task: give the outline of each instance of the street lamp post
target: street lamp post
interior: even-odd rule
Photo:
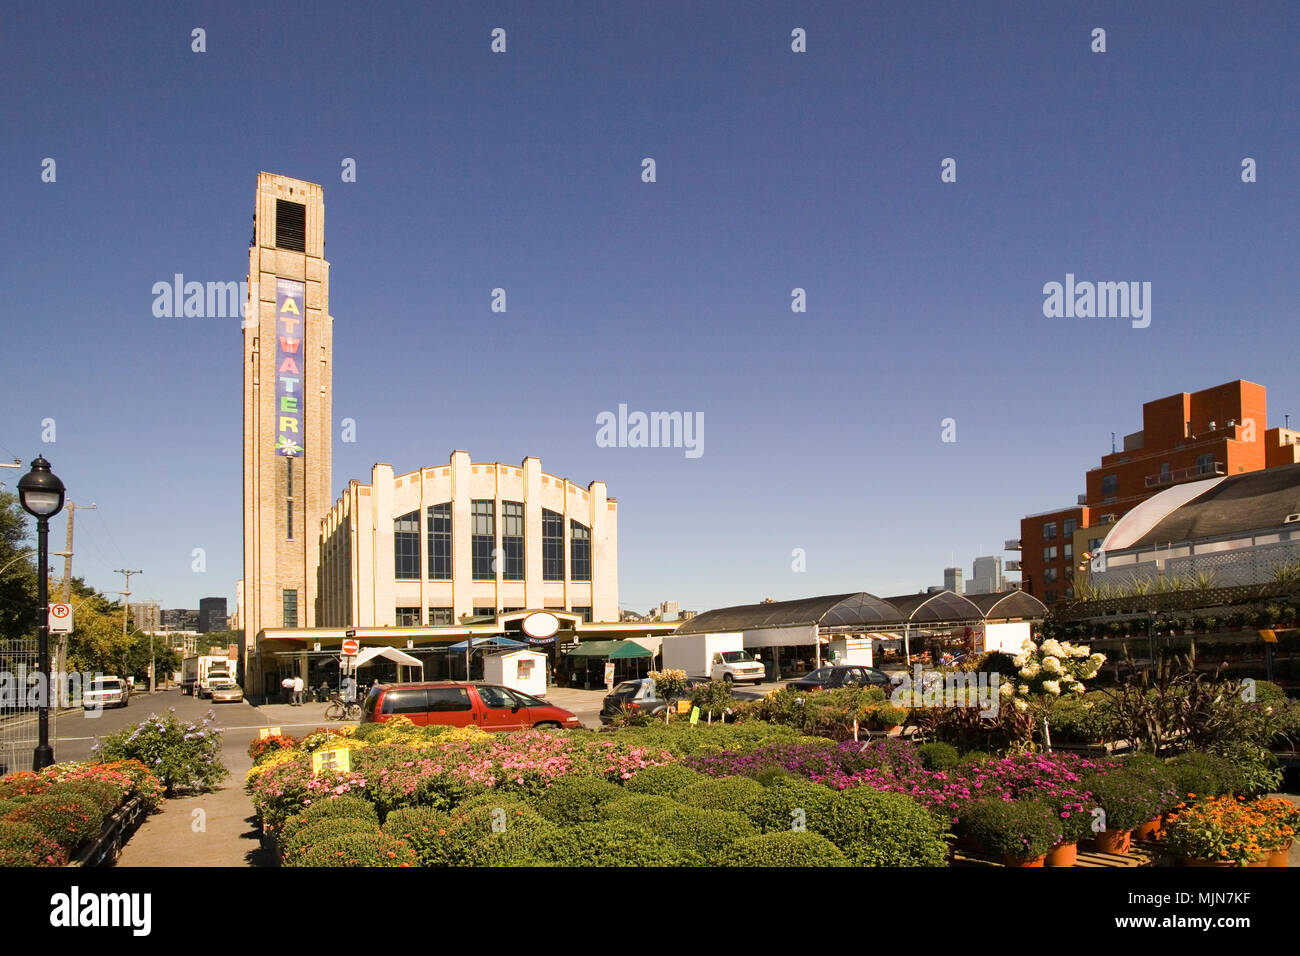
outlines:
[[[38,710],[39,740],[33,756],[33,770],[40,771],[54,763],[54,751],[49,742],[49,710],[53,679],[50,673],[48,615],[48,519],[59,513],[64,503],[64,484],[51,472],[49,462],[41,455],[31,463],[31,470],[19,480],[18,487],[21,506],[37,520],[38,542],[38,667],[47,684]]]

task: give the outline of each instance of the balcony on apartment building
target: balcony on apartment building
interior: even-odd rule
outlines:
[[[1145,487],[1150,488],[1167,486],[1193,480],[1219,476],[1227,474],[1224,463],[1219,461],[1212,461],[1173,471],[1163,472],[1145,477]]]

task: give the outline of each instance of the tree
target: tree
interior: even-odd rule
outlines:
[[[0,641],[35,637],[37,626],[36,593],[37,589],[35,544],[28,526],[28,517],[19,504],[17,496],[7,492],[0,492]]]
[[[142,632],[134,632],[129,635],[130,642],[125,649],[120,675],[147,680],[149,671],[151,639],[149,634]],[[155,681],[155,686],[162,683],[168,676],[180,668],[180,654],[168,646],[161,635],[154,635],[152,641]]]

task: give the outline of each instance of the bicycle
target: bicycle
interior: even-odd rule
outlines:
[[[325,710],[325,718],[331,720],[338,720],[359,719],[362,712],[361,704],[355,700],[344,700],[339,694],[331,695]]]

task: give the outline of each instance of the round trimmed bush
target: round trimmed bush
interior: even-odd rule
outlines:
[[[554,837],[538,847],[533,857],[537,862],[564,866],[631,867],[700,865],[702,861],[697,854],[685,848],[675,846],[645,827],[627,821],[614,819],[558,829]]]
[[[487,799],[491,795],[485,795],[453,811],[446,840],[442,847],[442,859],[432,865],[454,866],[485,865],[522,854],[520,844],[528,842],[527,834],[550,835],[555,827],[528,804],[499,793],[495,800]],[[500,839],[505,834],[510,834],[509,839]]]
[[[686,787],[677,793],[676,798],[681,803],[702,809],[727,810],[752,816],[768,791],[763,785],[747,777],[725,777],[706,780]]]
[[[706,775],[677,762],[644,768],[624,783],[623,787],[628,793],[639,794],[670,796],[689,786],[707,780]]]
[[[591,822],[600,819],[600,805],[625,795],[623,789],[617,785],[594,776],[575,775],[558,778],[549,789],[535,797],[531,802],[536,811],[553,823],[564,825]]]
[[[50,837],[31,825],[7,820],[0,820],[0,867],[59,866],[67,861],[68,852]]]
[[[306,822],[315,822],[319,820],[333,818],[351,818],[372,821],[378,826],[379,819],[375,806],[370,802],[360,798],[351,796],[339,796],[315,802],[303,809],[301,816]]]
[[[1225,795],[1231,793],[1236,769],[1222,758],[1199,751],[1190,751],[1166,761],[1166,769],[1172,777],[1180,797],[1208,797]]]
[[[374,834],[379,832],[379,826],[375,821],[345,817],[329,817],[304,824],[287,836],[281,835],[280,845],[285,865],[311,865],[302,862],[313,849],[339,836],[351,834]]]
[[[945,771],[956,767],[960,759],[960,755],[955,747],[950,744],[942,742],[930,742],[917,747],[917,754],[924,768],[931,771]]]
[[[340,796],[329,799],[317,801],[306,807],[299,813],[285,820],[278,832],[278,837],[281,847],[286,846],[302,828],[323,820],[332,819],[350,819],[371,823],[377,828],[379,824],[379,819],[374,805],[360,798],[347,796]]]
[[[99,834],[105,814],[91,798],[79,793],[65,791],[61,793],[41,794],[33,797],[8,814],[8,819],[16,822],[30,824],[66,849],[73,850],[89,839]]]
[[[948,845],[944,838],[945,828],[937,818],[908,795],[878,791],[868,787],[859,787],[840,793],[825,815],[811,816],[807,822],[809,828],[825,836],[838,846],[855,866],[935,867],[947,865]]]
[[[758,831],[747,817],[733,811],[699,809],[691,807],[680,806],[653,814],[647,819],[643,826],[674,845],[686,848],[698,854],[708,866],[721,863],[725,852],[736,840],[758,835]]]
[[[47,790],[54,782],[51,778],[30,772],[21,772],[0,778],[0,799],[9,800],[19,796],[32,796],[40,794]]]
[[[629,794],[603,804],[600,809],[603,817],[609,819],[622,819],[639,823],[643,823],[656,813],[683,807],[667,796],[648,794]]]
[[[769,787],[779,782],[796,779],[796,775],[783,767],[770,766],[762,769],[753,774],[753,779],[765,787]]]
[[[106,816],[116,810],[121,804],[125,795],[121,788],[107,781],[90,779],[63,781],[54,785],[45,793],[69,793],[82,795],[92,800]]]
[[[376,830],[375,832],[353,832],[341,834],[324,839],[309,850],[293,865],[315,867],[396,867],[417,865],[416,855],[410,846],[401,841],[391,838]]]
[[[805,826],[815,829],[809,821],[828,818],[831,808],[839,797],[839,792],[805,779],[793,776],[788,779],[778,780],[765,790],[761,798],[750,814],[751,819],[765,832],[778,832],[791,831],[794,824],[802,820]]]
[[[383,825],[383,832],[389,836],[401,840],[413,849],[421,866],[443,865],[447,855],[446,845],[451,824],[450,815],[428,807],[409,807],[395,810],[389,813]]]
[[[783,832],[772,832],[739,840],[732,844],[725,856],[726,865],[745,867],[843,867],[849,864],[843,853],[825,837],[813,832],[795,832],[787,830]]]

